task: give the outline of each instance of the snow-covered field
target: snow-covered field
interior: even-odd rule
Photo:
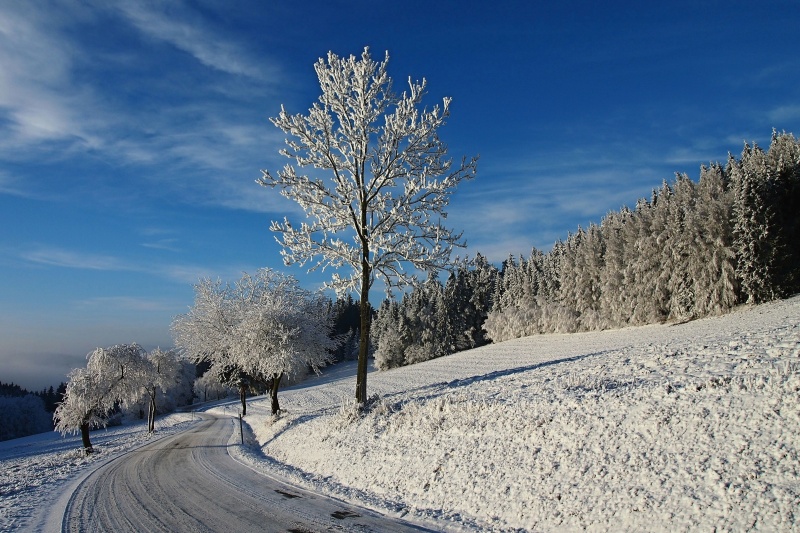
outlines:
[[[731,530],[800,531],[800,296],[789,300],[739,310],[726,316],[675,325],[652,326],[597,333],[540,336],[514,340],[387,372],[370,372],[368,390],[379,397],[369,414],[358,417],[350,399],[355,389],[353,364],[338,365],[323,376],[281,392],[282,417],[272,418],[268,398],[250,401],[246,421],[252,429],[245,447],[232,435],[229,451],[242,461],[311,489],[439,529],[524,530]],[[78,454],[79,439],[62,439],[56,434],[0,443],[0,530],[27,528],[45,506],[51,506],[95,466],[143,442],[143,427],[123,427],[94,433],[93,441],[100,452],[87,460]],[[159,436],[187,427],[191,415],[174,415],[161,421]],[[235,415],[235,406],[216,410]]]
[[[250,461],[311,488],[411,519],[434,520],[439,528],[558,531],[586,529],[624,531],[748,530],[777,531],[800,530],[800,297],[679,325],[650,326],[598,333],[531,337],[493,345],[397,370],[370,374],[369,391],[381,397],[368,416],[358,417],[346,405],[354,391],[353,378],[282,392],[281,403],[286,412],[276,421],[268,414],[269,402],[252,402],[247,417],[263,453],[244,453]]]

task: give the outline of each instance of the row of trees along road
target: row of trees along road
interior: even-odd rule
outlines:
[[[330,354],[340,342],[339,338],[331,335],[333,317],[328,299],[320,293],[313,293],[301,288],[296,279],[270,269],[260,269],[253,276],[245,273],[239,281],[233,284],[204,279],[195,285],[195,301],[189,312],[175,318],[172,327],[176,347],[196,362],[211,364],[208,372],[220,382],[239,390],[242,415],[246,415],[246,393],[253,386],[267,387],[271,393],[273,415],[279,412],[278,389],[284,376],[291,376],[304,372],[310,367],[315,371],[326,364]]]
[[[56,429],[62,433],[80,432],[84,449],[87,454],[94,452],[89,433],[91,428],[107,425],[110,415],[116,408],[137,406],[144,398],[148,406],[148,432],[154,431],[154,422],[157,409],[158,392],[165,392],[180,376],[182,365],[176,352],[156,349],[149,353],[137,344],[121,344],[106,348],[99,348],[88,354],[86,367],[75,369],[70,372],[65,394],[54,414]]]

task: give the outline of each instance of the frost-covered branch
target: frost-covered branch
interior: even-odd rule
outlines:
[[[306,114],[288,114],[284,107],[271,121],[288,136],[281,154],[293,161],[275,174],[263,169],[259,185],[279,189],[281,194],[301,205],[308,221],[295,228],[288,220],[271,226],[283,248],[282,254],[285,264],[309,265],[310,270],[347,267],[351,274],[343,277],[335,272],[327,286],[340,293],[360,289],[362,316],[357,393],[358,401],[366,400],[366,355],[369,332],[369,290],[377,278],[388,288],[418,284],[418,271],[433,272],[447,267],[453,247],[464,245],[460,235],[441,225],[452,192],[463,181],[474,178],[478,158],[463,159],[456,169],[447,157],[447,148],[437,134],[449,116],[451,99],[444,98],[441,106],[421,107],[428,83],[408,80],[408,89],[398,95],[393,92],[391,78],[387,75],[388,51],[382,62],[375,62],[366,47],[360,57],[339,57],[332,53],[314,65],[322,93]],[[314,175],[298,174],[298,169],[309,169]]]

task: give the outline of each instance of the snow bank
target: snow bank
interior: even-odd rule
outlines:
[[[312,488],[381,510],[424,520],[436,520],[439,528],[514,530],[671,530],[724,529],[790,530],[800,528],[800,325],[800,298],[795,298],[679,325],[650,326],[597,333],[540,336],[518,339],[391,371],[370,374],[369,390],[381,396],[367,416],[358,417],[348,399],[355,390],[352,376],[280,394],[285,414],[275,421],[268,413],[268,401],[252,402],[246,418],[262,448],[247,459]]]

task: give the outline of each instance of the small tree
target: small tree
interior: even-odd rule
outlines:
[[[437,132],[449,115],[450,98],[444,98],[442,107],[419,110],[426,89],[426,81],[409,83],[408,91],[398,95],[393,92],[391,78],[387,75],[388,51],[383,63],[374,62],[366,47],[360,57],[341,58],[332,53],[314,65],[323,93],[306,115],[290,115],[283,109],[271,122],[291,137],[282,153],[302,168],[311,167],[324,173],[323,177],[298,175],[295,167],[289,164],[275,176],[265,169],[257,183],[269,187],[278,187],[282,195],[297,202],[312,221],[295,228],[285,219],[283,223],[273,222],[271,229],[282,235],[283,255],[285,264],[315,262],[311,269],[349,267],[352,275],[342,278],[336,272],[328,285],[340,294],[360,287],[360,335],[356,398],[361,404],[367,400],[366,383],[370,320],[369,292],[376,278],[381,279],[389,292],[393,286],[416,284],[418,271],[433,272],[447,267],[453,247],[462,245],[460,236],[441,224],[451,194],[459,183],[474,177],[478,159],[464,160],[455,169]],[[403,263],[411,264],[411,272],[404,271]]]
[[[145,395],[148,401],[148,433],[155,432],[155,417],[157,413],[157,399],[159,392],[163,394],[175,385],[181,371],[181,365],[176,353],[171,350],[165,351],[157,348],[145,355],[145,362],[146,366],[144,384]]]
[[[242,414],[246,414],[246,384],[253,382],[264,383],[270,387],[274,414],[279,410],[277,394],[283,376],[296,374],[309,367],[316,371],[326,364],[329,354],[338,341],[329,337],[332,325],[328,302],[320,294],[313,294],[299,287],[297,280],[269,269],[260,269],[253,277],[245,273],[240,281],[233,285],[203,280],[195,286],[196,296],[194,307],[187,314],[176,317],[172,327],[176,345],[197,361],[211,362],[210,372],[223,383],[239,386]]]
[[[240,309],[240,320],[232,330],[231,358],[235,366],[269,384],[270,389],[272,414],[277,414],[280,409],[277,395],[282,378],[299,374],[309,368],[316,372],[325,364],[340,341],[329,336],[333,326],[329,303],[320,293],[314,294],[301,288],[295,278],[283,275],[270,269],[261,269],[253,276],[246,275],[237,283],[235,293],[236,304]]]
[[[210,363],[209,373],[218,381],[239,391],[243,415],[246,414],[246,394],[250,379],[241,368],[236,367],[231,360],[230,345],[233,338],[232,331],[239,320],[238,309],[234,306],[230,285],[223,285],[220,280],[215,281],[205,278],[194,285],[195,301],[188,313],[175,317],[171,327],[176,347],[195,363],[204,362]]]
[[[127,406],[137,402],[141,397],[146,374],[144,359],[144,350],[137,344],[122,345],[105,348],[98,348],[87,355],[87,367],[75,369],[70,373],[65,395],[54,414],[56,425],[55,429],[63,434],[80,432],[85,453],[90,454],[93,450],[89,434],[91,428],[107,425],[109,415],[117,405]]]

